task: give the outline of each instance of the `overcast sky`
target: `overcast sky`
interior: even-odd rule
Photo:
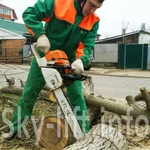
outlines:
[[[122,28],[124,27],[126,28],[127,26],[127,32],[130,32],[140,28],[142,23],[146,23],[146,27],[147,29],[149,25],[150,27],[150,19],[149,12],[150,4],[150,0],[105,0],[102,7],[96,11],[96,12],[101,19],[99,28],[98,33],[102,35],[102,38],[121,34]],[[21,16],[23,11],[29,6],[31,6],[37,1],[35,0],[0,0],[0,3],[5,5],[14,9],[18,17],[18,21],[15,22],[23,23],[22,18]]]

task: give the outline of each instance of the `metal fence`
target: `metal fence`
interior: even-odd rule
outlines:
[[[33,56],[32,52],[30,48],[16,49],[18,48],[3,48],[2,50],[1,48],[0,55],[0,63],[13,64],[13,63],[16,64],[31,63],[32,58]]]

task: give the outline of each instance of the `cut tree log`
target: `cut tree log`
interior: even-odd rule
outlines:
[[[42,129],[43,130],[37,131],[42,134],[41,135],[39,139],[40,139],[40,144],[44,146],[46,148],[50,150],[78,150],[82,149],[89,150],[93,149],[94,150],[99,150],[103,149],[108,150],[114,149],[112,150],[128,150],[128,142],[127,142],[125,137],[116,129],[112,127],[105,124],[98,124],[92,127],[92,129],[87,133],[85,137],[77,141],[75,140],[69,127],[68,126],[68,125],[63,119],[54,117],[45,117]]]
[[[50,116],[45,118],[43,124],[42,129],[37,129],[39,130],[37,132],[42,134],[38,134],[42,136],[39,137],[40,140],[40,144],[44,146],[46,148],[50,150],[60,150],[68,145],[69,145],[76,142],[75,138],[74,138],[70,129],[68,126],[68,124],[62,119],[54,116]]]
[[[134,117],[132,118],[136,118],[141,115],[142,115],[146,116],[149,121],[150,121],[150,115],[149,117],[150,112],[141,108],[136,104],[135,100],[131,103],[132,102],[121,101],[123,102],[114,101],[108,100],[110,99],[100,98],[95,97],[92,95],[87,94],[89,93],[83,92],[83,94],[88,105],[92,105],[92,106],[101,108],[102,107],[106,110],[117,114],[120,115],[124,115],[126,116],[129,111],[130,113],[130,115]],[[129,100],[130,95],[129,98],[127,95],[126,99],[128,97]]]
[[[132,102],[120,101],[113,101],[109,99],[107,99],[100,97],[95,97],[94,95],[90,95],[84,91],[83,90],[83,94],[85,99],[88,106],[95,107],[101,109],[102,107],[107,111],[109,111],[115,113],[119,115],[125,115],[126,117],[127,112],[130,111],[130,115],[134,117],[132,118],[136,118],[141,115],[145,115],[150,122],[150,112],[146,109],[144,109],[140,107],[135,103],[137,102],[130,103]],[[5,87],[0,89],[0,92],[3,93],[12,93],[21,95],[23,88],[18,88],[14,86],[13,88],[11,87]],[[44,99],[52,101],[48,98],[50,97],[50,92],[48,91],[43,91],[43,89],[39,95]],[[55,100],[54,98],[53,103]],[[67,92],[65,91],[64,91],[65,93]],[[135,106],[137,107],[134,107]]]
[[[79,140],[75,143],[63,149],[64,150],[103,150],[101,149],[110,150],[128,150],[128,142],[127,142],[125,137],[116,129],[112,127],[105,124],[98,124],[92,127],[92,128],[85,137]]]
[[[8,93],[17,95],[21,96],[22,92],[23,92],[23,88],[21,87],[11,86],[7,86],[9,87],[3,87],[0,89],[0,93]],[[53,101],[49,99],[50,92],[45,90],[41,90],[41,92],[39,94],[39,98],[50,101]]]

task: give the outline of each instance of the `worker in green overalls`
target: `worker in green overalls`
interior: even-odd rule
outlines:
[[[33,7],[28,7],[23,13],[23,19],[27,29],[37,40],[37,47],[40,51],[40,55],[43,56],[49,51],[61,50],[64,51],[68,58],[73,69],[74,67],[73,73],[78,75],[82,74],[84,70],[84,66],[88,64],[93,47],[99,25],[99,17],[95,13],[96,10],[102,6],[104,0],[38,0]],[[30,70],[23,93],[19,101],[13,117],[12,123],[10,126],[10,130],[9,134],[6,139],[9,140],[13,139],[17,134],[18,131],[26,124],[27,120],[31,118],[33,108],[39,93],[45,85],[45,81],[42,75],[41,70],[38,65],[35,58],[34,58],[31,64]],[[87,133],[89,129],[88,117],[86,105],[82,92],[82,85],[81,81],[74,81],[71,85],[67,86],[68,96],[71,103],[73,107],[79,106],[80,109],[77,111],[76,115],[84,132]],[[42,21],[46,22],[45,23],[44,28]],[[17,125],[20,120],[21,125]],[[18,118],[18,112],[21,117]],[[87,114],[84,117],[83,114]],[[82,119],[87,121],[82,121]]]

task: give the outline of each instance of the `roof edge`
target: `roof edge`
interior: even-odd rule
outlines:
[[[2,28],[0,28],[0,30],[4,31],[5,32],[9,33],[16,36],[12,37],[14,36],[10,37],[6,37],[6,38],[4,36],[0,36],[0,39],[24,39],[25,41],[26,38],[25,37],[10,31]]]
[[[124,36],[128,36],[134,34],[141,33],[145,33],[150,34],[150,32],[149,32],[142,30],[138,30],[136,31],[130,32],[125,34],[125,35],[122,34],[110,37],[99,40],[95,41],[97,42],[101,42],[110,40],[123,37]]]

